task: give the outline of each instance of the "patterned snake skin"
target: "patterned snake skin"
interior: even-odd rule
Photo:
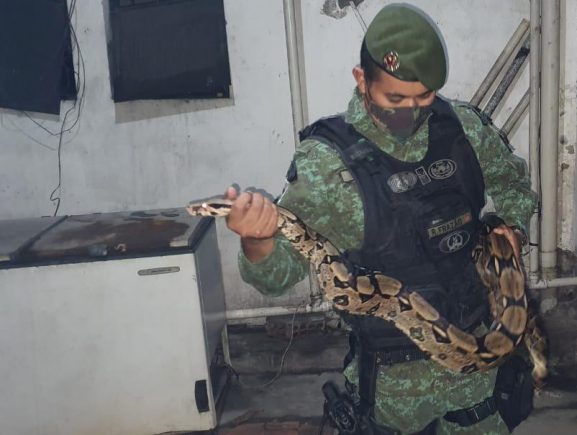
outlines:
[[[334,303],[335,309],[361,315],[372,315],[390,321],[436,362],[454,371],[466,374],[495,367],[502,363],[524,339],[534,365],[533,376],[538,381],[547,376],[546,360],[543,354],[545,342],[533,319],[529,315],[524,274],[511,246],[505,237],[494,233],[488,227],[483,231],[473,252],[473,258],[482,281],[487,288],[493,322],[487,333],[479,337],[461,330],[441,316],[436,309],[417,293],[409,291],[400,281],[376,271],[355,275],[351,274],[340,258],[338,251],[330,241],[312,231],[296,216],[284,208],[279,207],[278,229],[302,255],[309,259],[314,266],[325,296]],[[186,208],[190,215],[224,217],[230,213],[232,201],[223,199],[212,199],[207,201],[190,203]]]

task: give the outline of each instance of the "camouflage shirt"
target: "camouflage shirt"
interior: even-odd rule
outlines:
[[[327,144],[309,138],[298,145],[294,157],[298,178],[287,185],[278,203],[300,217],[309,227],[326,237],[341,251],[360,248],[364,232],[364,214],[362,202],[357,186],[351,179],[337,152]],[[477,155],[484,177],[487,195],[491,197],[497,214],[508,224],[526,228],[536,203],[536,195],[531,191],[527,168],[523,159],[513,155],[495,127],[490,124],[484,124],[478,114],[467,103],[451,102],[454,110],[461,122],[465,133]],[[243,279],[261,292],[268,295],[280,295],[292,287],[306,276],[309,269],[307,260],[292,248],[289,242],[281,235],[277,235],[274,252],[259,262],[251,264],[241,252],[239,256],[239,266]],[[414,162],[421,160],[427,151],[428,141],[428,122],[424,123],[415,134],[403,141],[375,124],[367,113],[360,93],[355,90],[344,119],[382,150],[399,160]]]

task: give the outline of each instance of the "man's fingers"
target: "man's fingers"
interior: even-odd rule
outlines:
[[[227,188],[224,195],[225,199],[234,200],[232,201],[236,200],[238,195],[236,189],[232,186],[231,186]]]
[[[234,200],[230,214],[228,217],[227,222],[230,229],[238,233],[241,237],[248,238],[270,238],[276,233],[277,227],[278,212],[272,202],[259,193],[247,192],[242,192],[236,199],[232,199],[233,195],[237,195],[235,190],[230,188],[225,193],[225,197]]]
[[[275,205],[271,203],[270,206],[271,210],[266,224],[266,229],[267,233],[272,234],[276,233],[276,232],[278,228],[278,212]]]
[[[263,209],[264,203],[265,202],[264,198],[261,194],[257,193],[252,193],[252,200],[250,210],[251,215],[257,220],[261,213]]]
[[[254,206],[254,224],[255,230],[259,230],[259,236],[265,232],[265,228],[267,223],[269,219],[269,216],[272,211],[269,200],[264,198],[261,194],[254,194],[253,204]]]
[[[240,214],[244,216],[251,205],[252,201],[252,194],[246,192],[242,192],[235,201],[232,207],[232,211],[236,214]]]
[[[255,224],[255,227],[258,232],[258,236],[263,237],[270,237],[277,229],[271,227],[271,222],[276,213],[273,204],[267,199],[263,199],[263,206],[259,217]]]

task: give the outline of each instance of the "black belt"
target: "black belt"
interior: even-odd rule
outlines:
[[[377,370],[379,366],[385,365],[389,366],[400,363],[426,359],[428,355],[413,345],[413,346],[388,349],[389,350],[371,351],[362,348],[358,358],[360,409],[362,414],[367,413],[372,417],[373,410],[376,384]]]
[[[459,424],[462,427],[467,427],[475,424],[494,414],[497,410],[495,399],[491,396],[483,401],[471,407],[449,412],[445,414],[444,419],[450,422]]]

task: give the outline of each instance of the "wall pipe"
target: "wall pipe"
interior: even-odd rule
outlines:
[[[332,303],[325,301],[320,304],[309,304],[305,306],[298,307],[266,307],[246,309],[230,310],[226,310],[226,320],[240,320],[244,319],[268,317],[286,315],[293,315],[296,309],[298,314],[305,313],[322,313],[332,311]],[[565,278],[543,279],[528,283],[529,289],[543,289],[572,286],[577,286],[577,277],[563,277]]]
[[[529,55],[530,50],[529,49],[530,39],[528,35],[517,52],[512,63],[508,68],[499,84],[483,110],[486,115],[491,116],[501,101]]]
[[[332,303],[325,301],[319,304],[308,304],[304,306],[286,307],[267,307],[231,310],[226,310],[226,320],[234,320],[286,315],[293,315],[296,309],[298,314],[307,313],[320,313],[327,312],[332,310]]]
[[[525,39],[529,33],[529,23],[527,20],[523,19],[514,33],[498,57],[485,78],[469,102],[475,106],[479,106],[481,102],[492,86],[500,72],[501,72],[514,52],[519,43]]]
[[[303,100],[307,98],[303,93],[303,84],[301,80],[304,76],[302,71],[301,58],[299,54],[299,44],[296,6],[300,9],[300,0],[283,0],[283,9],[285,25],[288,65],[289,79],[293,121],[294,145],[298,144],[298,133],[305,125],[308,121],[304,108]]]
[[[577,277],[563,277],[565,278],[542,279],[529,283],[528,287],[531,289],[545,289],[563,287],[573,286],[577,286]]]
[[[522,98],[514,109],[509,117],[501,129],[501,130],[505,135],[509,135],[512,130],[526,112],[529,106],[530,102],[530,90],[527,90]]]
[[[559,95],[560,69],[559,65],[560,53],[560,0],[548,0],[542,2],[542,47],[541,56],[542,64],[541,75],[542,79],[541,88],[541,151],[540,160],[541,190],[541,232],[540,251],[542,272],[556,268],[557,230],[557,188],[558,154],[559,106]]]
[[[298,134],[308,122],[308,113],[306,101],[307,97],[306,92],[304,62],[304,48],[302,37],[301,0],[283,0],[283,11],[284,15],[288,65],[292,111],[293,117],[293,129],[295,148],[299,141]],[[315,305],[321,304],[322,298],[322,293],[312,264],[309,271],[309,283],[311,302]]]
[[[541,61],[540,57],[541,51],[541,0],[530,0],[530,85],[529,89],[530,93],[529,124],[529,168],[531,185],[531,189],[538,194],[538,203],[534,212],[530,219],[529,234],[529,277],[532,281],[537,277],[539,270],[539,212],[541,199],[540,184],[539,162],[540,148],[540,77]]]

